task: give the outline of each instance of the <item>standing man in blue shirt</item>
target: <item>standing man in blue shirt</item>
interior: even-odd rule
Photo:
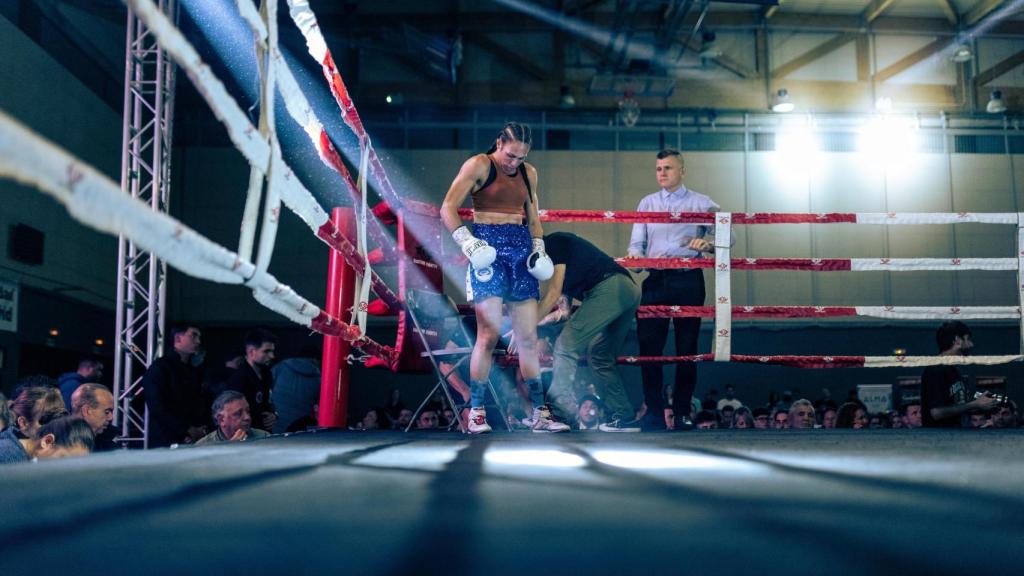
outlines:
[[[652,224],[640,223],[633,226],[627,259],[700,257],[714,252],[714,245],[704,238],[714,230],[707,226],[695,224]],[[685,166],[683,156],[678,150],[666,149],[657,154],[656,177],[661,190],[642,198],[637,211],[668,212],[717,212],[721,207],[708,197],[686,188],[683,184]],[[705,287],[702,268],[690,269],[651,269],[649,277],[643,283],[641,305],[703,306],[705,299]],[[645,429],[656,430],[666,428],[665,408],[662,365],[643,365],[641,369],[646,407]],[[676,365],[673,405],[677,411],[674,415],[674,426],[678,431],[693,428],[688,412],[696,382],[696,363],[684,362]],[[668,334],[669,318],[637,318],[637,329],[640,356],[659,356],[663,354]],[[696,355],[701,318],[674,318],[676,355]]]

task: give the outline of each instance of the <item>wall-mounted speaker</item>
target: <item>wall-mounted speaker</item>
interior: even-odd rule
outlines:
[[[44,260],[44,245],[45,235],[42,231],[20,223],[9,227],[8,257],[17,262],[30,265],[42,265]]]

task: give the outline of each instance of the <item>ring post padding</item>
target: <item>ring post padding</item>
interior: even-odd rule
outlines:
[[[716,214],[714,245],[715,260],[715,294],[714,361],[730,361],[731,353],[731,328],[732,312],[731,289],[731,270],[730,247],[732,214],[728,212],[721,212]]]

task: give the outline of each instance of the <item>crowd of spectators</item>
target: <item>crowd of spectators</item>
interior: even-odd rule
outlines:
[[[315,427],[320,388],[319,350],[305,347],[298,357],[286,359],[271,368],[276,352],[276,336],[262,328],[248,332],[242,343],[242,354],[231,354],[213,366],[203,366],[202,331],[196,326],[184,325],[169,330],[169,351],[151,363],[143,376],[138,395],[127,400],[137,410],[149,410],[148,447],[240,441]],[[75,371],[63,374],[57,379],[39,375],[21,378],[9,399],[0,394],[0,464],[79,455],[118,448],[113,422],[116,400],[110,388],[100,383],[105,365],[96,358],[81,359]]]
[[[692,419],[697,429],[857,429],[913,429],[922,427],[922,407],[919,400],[911,399],[904,402],[895,410],[873,412],[851,392],[850,397],[839,405],[829,398],[819,399],[813,402],[803,397],[789,402],[770,398],[767,404],[751,408],[742,403],[716,404],[709,401],[717,394],[711,390],[703,402],[695,398],[691,407]],[[1021,426],[1020,414],[1016,403],[1008,398],[986,411],[975,410],[967,414],[961,421],[961,428],[1016,428]]]
[[[196,325],[172,328],[168,353],[153,362],[144,374],[136,408],[148,408],[150,420],[148,447],[242,441],[316,427],[320,388],[320,352],[314,347],[304,347],[298,356],[275,363],[277,338],[269,331],[258,329],[245,334],[241,353],[228,355],[213,366],[202,367],[202,333]],[[103,377],[103,362],[84,358],[75,370],[54,379],[44,376],[31,376],[21,379],[9,399],[0,394],[0,464],[77,455],[117,448],[113,422],[116,399],[109,388],[95,381]],[[700,400],[693,397],[689,413],[695,429],[909,429],[930,426],[919,399],[904,400],[893,410],[872,413],[852,390],[845,401],[836,403],[826,391],[814,402],[786,390],[779,398],[772,393],[764,405],[748,405],[738,398],[732,386],[727,384],[721,397],[713,388]],[[437,392],[415,411],[404,403],[399,388],[391,389],[386,404],[369,408],[353,419],[351,430],[457,430],[465,422],[468,391],[456,377],[448,394]],[[1006,397],[985,394],[958,405],[954,420],[947,418],[943,425],[970,428],[1016,428],[1022,424],[1017,404]],[[577,379],[579,400],[572,421],[577,430],[595,430],[607,419],[607,409],[596,387],[584,375]],[[510,411],[509,424],[513,428],[523,428],[522,413],[530,413],[516,393],[517,382],[510,379],[501,388]],[[940,350],[951,337],[959,344],[970,345],[966,326],[940,328]],[[672,405],[670,400],[665,420],[670,430]],[[955,411],[951,409],[932,409],[932,416]],[[638,422],[646,413],[642,405],[636,415]]]

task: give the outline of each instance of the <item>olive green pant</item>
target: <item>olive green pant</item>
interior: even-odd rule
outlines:
[[[613,274],[599,283],[591,290],[583,294],[582,305],[572,316],[556,341],[554,348],[553,380],[548,393],[550,401],[562,415],[574,417],[574,384],[579,358],[585,351],[588,356],[588,363],[595,377],[599,393],[603,393],[604,402],[612,419],[633,420],[635,411],[629,400],[618,372],[616,361],[631,327],[641,300],[639,281],[634,277],[622,274]]]

